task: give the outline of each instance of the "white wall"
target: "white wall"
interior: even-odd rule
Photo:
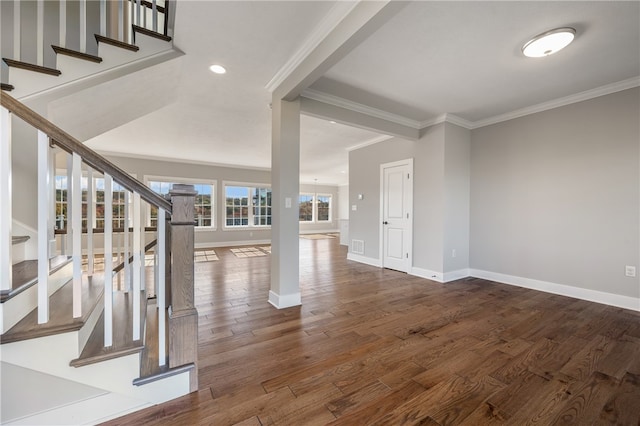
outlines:
[[[474,130],[472,134],[471,163],[471,215],[470,264],[473,269],[568,286],[581,290],[602,292],[634,298],[640,298],[640,278],[624,277],[625,265],[640,266],[640,148],[640,88],[624,91]]]

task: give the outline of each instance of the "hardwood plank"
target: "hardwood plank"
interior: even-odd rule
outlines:
[[[444,285],[399,273],[345,260],[347,251],[334,240],[300,240],[300,270],[303,307],[278,311],[265,301],[270,286],[269,257],[237,258],[226,248],[215,248],[220,261],[199,263],[196,272],[196,302],[199,309],[199,393],[108,422],[113,425],[178,424],[258,424],[299,425],[446,424],[487,425],[568,422],[637,424],[637,354],[639,313],[474,278]]]
[[[21,262],[17,263],[12,266],[12,286],[11,290],[4,290],[0,292],[0,302],[2,303],[10,299],[33,285],[37,284],[38,269],[38,260],[26,260]],[[49,275],[54,273],[71,262],[71,257],[58,255],[60,256],[55,256],[49,260]]]

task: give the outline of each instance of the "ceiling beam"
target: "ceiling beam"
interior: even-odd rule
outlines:
[[[420,131],[418,128],[412,127],[392,121],[366,114],[365,113],[345,108],[302,96],[300,105],[301,113],[317,118],[328,120],[333,120],[337,122],[368,130],[377,132],[388,135],[395,136],[410,140],[418,140]]]
[[[363,41],[378,29],[407,4],[406,2],[388,1],[359,1],[354,5],[339,1],[332,15],[335,22],[331,23],[324,22],[325,33],[316,33],[317,40],[310,39],[306,43],[304,48],[289,61],[267,86],[272,93],[274,99],[294,100],[307,88]],[[336,17],[336,10],[344,14]]]

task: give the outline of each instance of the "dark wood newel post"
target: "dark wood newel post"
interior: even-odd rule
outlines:
[[[198,390],[197,371],[197,348],[198,313],[195,307],[194,292],[194,207],[196,192],[193,185],[174,184],[170,194],[172,202],[171,233],[171,255],[172,259],[171,278],[171,304],[169,312],[169,364],[171,368],[194,363],[196,368],[191,370],[190,385],[192,392]]]

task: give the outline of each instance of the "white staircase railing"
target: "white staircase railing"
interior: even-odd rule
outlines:
[[[49,322],[48,264],[51,257],[50,231],[56,220],[52,209],[56,194],[52,157],[56,146],[71,157],[71,178],[67,183],[67,204],[71,209],[71,223],[67,222],[67,231],[71,233],[74,268],[73,287],[73,318],[82,316],[82,282],[86,275],[95,274],[95,265],[87,264],[87,274],[81,272],[82,254],[91,238],[82,239],[83,201],[82,166],[90,170],[88,176],[102,175],[104,182],[103,194],[104,210],[104,347],[110,346],[113,341],[113,303],[115,268],[112,261],[115,251],[113,237],[113,187],[116,182],[125,192],[125,200],[132,198],[132,207],[125,201],[126,219],[131,219],[133,232],[129,247],[125,250],[124,265],[117,270],[123,273],[127,266],[132,277],[133,311],[133,340],[139,340],[142,317],[140,298],[144,293],[144,278],[148,270],[145,264],[145,230],[141,207],[143,203],[158,210],[158,229],[145,228],[153,233],[157,243],[154,270],[154,290],[156,294],[160,328],[158,334],[160,367],[166,364],[165,346],[169,346],[169,366],[174,367],[197,362],[197,312],[194,306],[193,271],[193,224],[195,192],[192,186],[183,186],[171,191],[172,201],[167,200],[50,122],[7,94],[3,94],[0,100],[1,133],[0,188],[0,234],[2,238],[0,257],[2,289],[11,288],[11,203],[4,201],[12,199],[11,128],[12,117],[21,119],[37,130],[38,194],[19,194],[23,197],[36,196],[38,201],[38,323]],[[165,325],[168,305],[174,315],[169,317],[170,337],[167,343]],[[197,376],[192,375],[191,389],[197,389]],[[87,220],[88,235],[92,235],[92,223]],[[166,232],[165,220],[170,220],[171,232]],[[168,278],[164,273],[168,265],[172,275]],[[129,230],[129,223],[124,222],[124,229]],[[170,284],[170,297],[165,293]],[[132,265],[128,253],[133,255]]]
[[[12,39],[11,50],[2,52],[3,58],[32,63],[36,65],[55,68],[55,63],[49,63],[47,50],[49,45],[56,45],[63,48],[69,48],[82,53],[97,54],[97,48],[93,35],[96,34],[133,45],[134,37],[132,25],[167,36],[171,36],[173,29],[169,0],[72,0],[15,0],[1,2],[0,14],[13,17],[3,19],[2,38]],[[35,35],[29,32],[35,26]]]

